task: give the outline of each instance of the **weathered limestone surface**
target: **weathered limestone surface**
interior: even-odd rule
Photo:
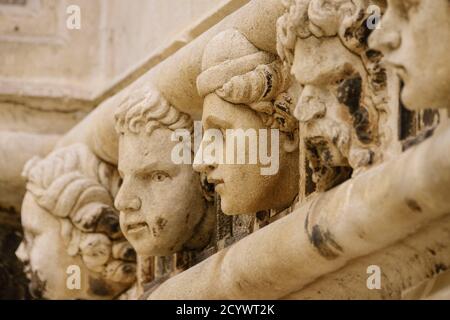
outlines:
[[[169,280],[158,288],[151,297],[155,299],[173,298],[178,299],[192,298],[239,299],[251,298],[260,299],[277,299],[303,287],[323,275],[341,268],[351,259],[379,250],[413,233],[431,221],[447,214],[450,210],[446,194],[450,181],[449,144],[450,130],[401,155],[395,160],[383,164],[307,202],[288,216],[251,235],[182,274]],[[192,283],[192,280],[201,276],[204,281]],[[392,194],[391,190],[397,190],[396,195]],[[270,256],[263,252],[271,252]]]
[[[270,0],[178,1],[138,0],[130,6],[118,0],[74,1],[84,9],[84,34],[65,30],[61,5],[52,0],[29,0],[13,8],[0,5],[0,51],[5,57],[0,82],[0,254],[0,297],[28,298],[27,282],[12,254],[21,240],[17,255],[22,260],[33,298],[108,299],[448,299],[450,256],[450,130],[449,125],[450,95],[450,3],[446,0],[405,2],[390,0]],[[279,157],[274,173],[260,159],[255,163],[224,163],[218,154],[204,156],[211,142],[211,132],[222,134],[229,130],[254,130],[258,144],[264,132],[276,132],[278,144],[269,146]],[[66,281],[68,267],[81,267],[80,290],[69,290]],[[381,288],[369,289],[368,266],[381,270]],[[174,150],[180,147],[195,163],[174,163]],[[223,154],[230,150],[228,135],[221,137]],[[39,63],[19,63],[28,58],[32,48]],[[244,158],[250,159],[253,151],[245,149]]]
[[[4,208],[11,208],[20,213],[20,204],[24,194],[25,188],[25,181],[21,176],[22,171],[25,164],[28,160],[34,156],[44,156],[52,150],[59,136],[55,135],[47,135],[31,134],[18,132],[0,131],[0,144],[2,147],[0,150],[0,187],[2,191],[0,195],[0,206]]]
[[[427,297],[428,293],[420,292],[415,286],[420,283],[423,289],[423,283],[437,278],[450,267],[450,260],[448,255],[450,230],[449,217],[431,223],[416,234],[391,246],[378,251],[374,254],[351,261],[349,265],[335,272],[329,274],[321,278],[302,289],[283,298],[284,299],[306,300],[311,299],[339,299],[418,299]],[[378,266],[382,269],[381,290],[367,290],[367,268],[374,265]]]

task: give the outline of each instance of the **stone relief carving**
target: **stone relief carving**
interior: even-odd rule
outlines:
[[[381,54],[368,48],[367,38],[370,33],[366,23],[368,16],[367,9],[369,4],[381,5],[382,1],[359,1],[298,0],[285,2],[288,12],[277,21],[278,50],[279,55],[287,65],[292,67],[291,71],[303,88],[301,96],[295,110],[295,115],[305,128],[301,133],[317,191],[324,191],[349,178],[352,172],[356,173],[380,160],[382,156],[377,149],[380,144],[380,114],[386,112],[385,104],[386,90],[386,74],[379,64]]]
[[[199,174],[193,171],[192,166],[187,164],[175,164],[171,158],[172,151],[178,142],[171,139],[174,130],[179,129],[193,130],[193,122],[188,115],[180,112],[175,108],[155,89],[146,86],[132,92],[123,102],[116,113],[116,126],[119,133],[119,161],[118,168],[123,181],[115,200],[116,207],[120,212],[120,224],[125,236],[133,246],[139,255],[148,256],[165,256],[178,252],[183,249],[198,249],[204,247],[210,240],[216,217],[208,208],[208,195]]]
[[[176,165],[170,157],[177,142],[172,140],[172,133],[179,128],[193,132],[193,120],[169,103],[158,89],[148,86],[129,93],[116,112],[116,126],[119,137],[119,171],[98,159],[82,144],[57,150],[44,159],[36,158],[26,165],[24,175],[28,181],[22,212],[25,238],[17,253],[25,264],[34,296],[55,299],[135,299],[141,292],[130,287],[136,282],[136,251],[138,258],[156,256],[159,270],[146,269],[165,275],[151,283],[145,298],[208,299],[276,299],[304,297],[331,288],[342,289],[341,280],[348,276],[354,297],[365,293],[356,284],[354,258],[363,257],[365,265],[377,258],[386,266],[395,296],[404,289],[405,283],[415,284],[433,270],[432,277],[448,265],[448,258],[442,245],[448,232],[449,203],[446,194],[449,188],[448,131],[364,174],[359,173],[384,160],[384,146],[392,142],[385,128],[385,120],[392,117],[387,106],[387,76],[382,63],[382,51],[387,66],[394,68],[403,82],[402,100],[409,109],[449,108],[449,71],[447,55],[450,37],[450,12],[449,0],[434,0],[431,5],[424,1],[389,1],[381,29],[372,33],[367,27],[368,5],[375,4],[385,9],[385,0],[283,0],[287,12],[278,22],[278,56],[259,49],[239,30],[229,29],[216,35],[203,50],[201,74],[197,78],[198,93],[204,100],[203,129],[279,129],[281,138],[279,171],[275,175],[261,176],[261,165],[209,163]],[[262,232],[256,232],[213,255],[197,256],[199,264],[176,276],[166,270],[180,262],[166,255],[203,248],[214,238],[215,215],[210,209],[211,183],[220,196],[223,211],[229,215],[250,214],[269,209],[281,210],[291,205],[299,191],[299,160],[308,159],[317,191],[326,191],[301,203],[275,224],[270,223]],[[67,266],[81,266],[82,291],[73,291],[66,288]],[[391,266],[407,258],[414,268],[414,278],[407,273],[409,264],[401,264],[402,276]],[[412,233],[436,219],[431,228]],[[333,189],[352,175],[357,177]],[[423,291],[414,287],[414,293],[423,297]],[[352,295],[340,292],[345,299]],[[409,236],[404,244],[397,242]]]
[[[26,274],[31,281],[30,290],[34,297],[52,299],[113,299],[131,286],[135,282],[136,264],[136,255],[130,244],[124,238],[119,227],[119,216],[113,206],[113,198],[118,188],[119,177],[115,168],[99,160],[81,143],[69,147],[56,150],[45,158],[34,158],[27,163],[23,173],[27,180],[27,192],[23,202],[21,215],[24,232],[24,239],[16,253],[25,265]],[[71,290],[67,284],[67,271],[74,266],[80,269],[79,290]]]
[[[282,209],[291,205],[298,192],[298,123],[292,114],[296,96],[289,91],[290,85],[289,73],[276,56],[258,49],[237,30],[231,29],[218,34],[210,41],[204,50],[202,62],[202,72],[197,79],[198,92],[204,99],[202,122],[204,130],[215,129],[223,131],[227,129],[279,129],[280,135],[279,171],[272,175],[262,176],[260,172],[261,163],[251,164],[222,164],[217,162],[194,164],[194,169],[207,175],[208,182],[214,184],[216,192],[220,195],[222,209],[225,214],[247,214],[269,209]],[[224,141],[224,155],[228,151]],[[246,149],[247,159],[250,151]]]

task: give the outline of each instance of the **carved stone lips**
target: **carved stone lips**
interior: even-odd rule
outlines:
[[[144,222],[139,222],[135,223],[132,223],[127,225],[127,232],[130,233],[136,233],[142,231],[147,228],[147,224]]]
[[[217,186],[217,185],[225,183],[224,182],[224,181],[220,179],[218,179],[208,178],[207,180],[209,184],[213,184]]]

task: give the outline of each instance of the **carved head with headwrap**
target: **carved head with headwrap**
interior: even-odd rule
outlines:
[[[112,299],[129,287],[134,283],[136,271],[136,255],[132,247],[124,238],[119,227],[119,216],[113,205],[113,199],[119,187],[119,177],[115,168],[101,161],[84,145],[78,144],[55,151],[45,158],[35,158],[29,161],[25,167],[23,175],[27,180],[27,192],[22,207],[22,223],[24,231],[24,239],[17,252],[18,257],[25,263],[26,273],[31,279],[31,291],[34,295],[52,299]]]
[[[239,31],[231,29],[218,34],[209,42],[204,51],[202,63],[202,72],[197,79],[197,88],[200,96],[204,97],[204,105],[202,121],[204,129],[232,129],[279,130],[281,139],[279,166],[279,171],[273,176],[261,176],[259,168],[261,164],[222,164],[218,163],[195,165],[195,170],[206,173],[210,182],[216,184],[216,190],[221,196],[223,212],[230,214],[253,213],[260,210],[287,207],[297,195],[298,189],[298,122],[291,113],[296,102],[296,96],[291,84],[289,72],[276,55],[259,50]]]

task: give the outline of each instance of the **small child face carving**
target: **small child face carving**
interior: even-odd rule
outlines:
[[[199,175],[193,171],[192,166],[175,164],[171,159],[171,153],[177,142],[171,141],[172,131],[165,128],[155,129],[150,135],[143,133],[136,134],[132,133],[122,135],[119,144],[119,171],[123,179],[123,183],[116,197],[115,204],[120,213],[120,220],[121,228],[125,236],[135,249],[138,254],[153,256],[165,256],[176,252],[182,249],[184,244],[193,236],[194,230],[205,214],[206,206],[202,193]]]

